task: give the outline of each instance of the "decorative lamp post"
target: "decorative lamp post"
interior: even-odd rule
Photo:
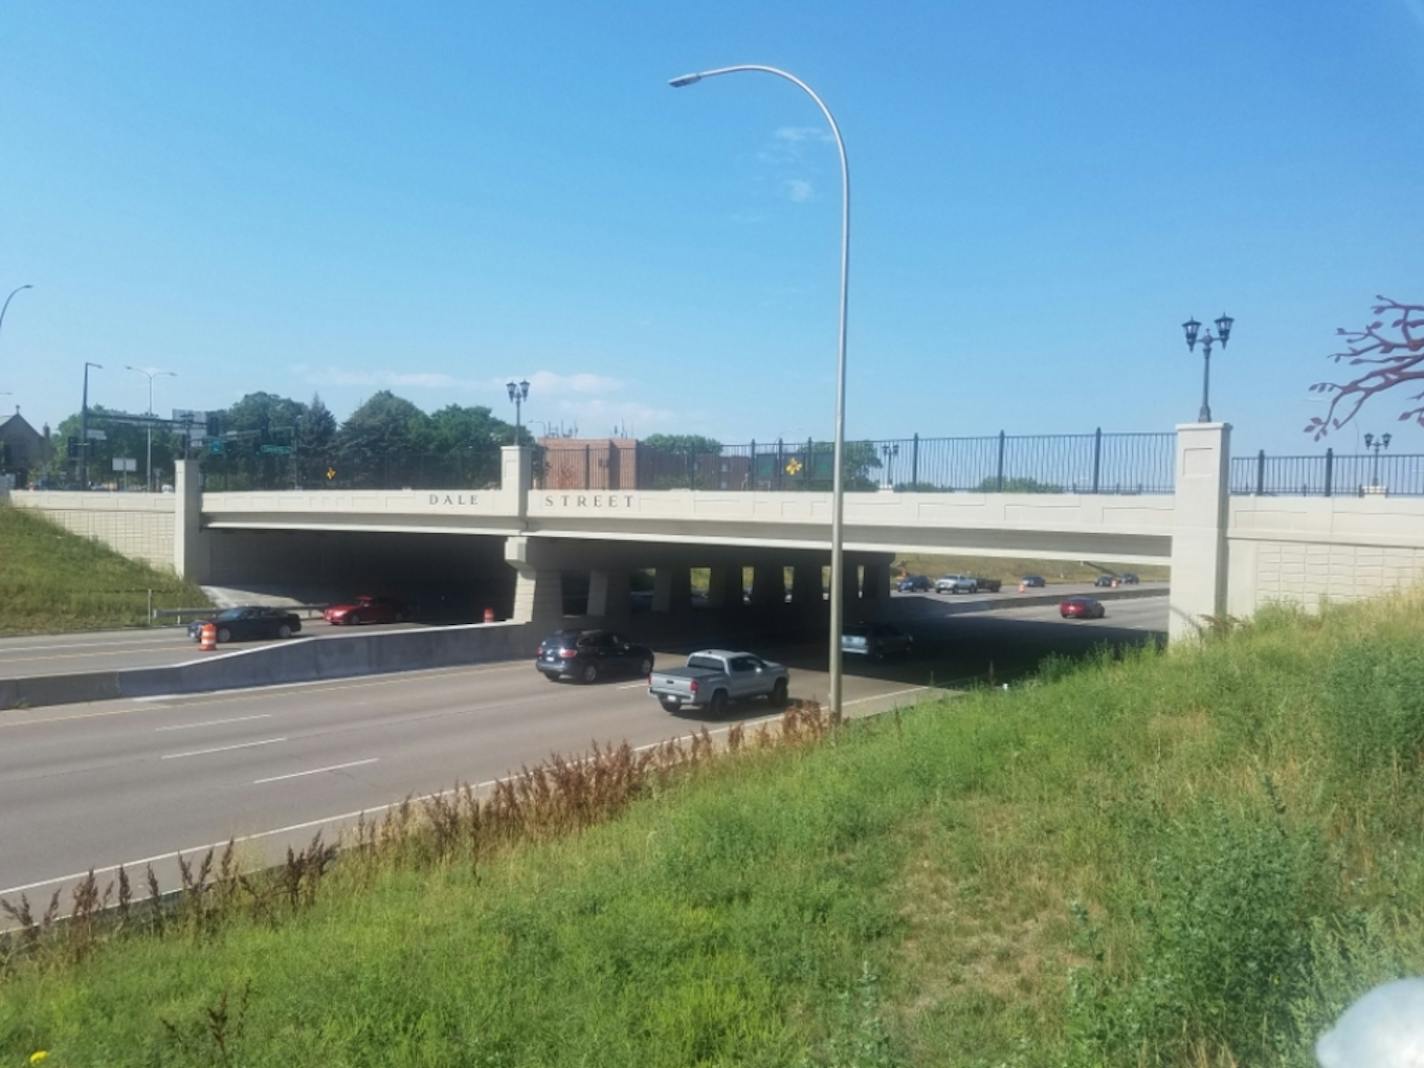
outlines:
[[[890,489],[894,487],[892,460],[899,455],[899,443],[887,443],[881,445],[881,452],[884,460],[885,472],[885,487]]]
[[[1391,434],[1387,433],[1380,435],[1375,435],[1371,433],[1365,433],[1364,440],[1366,449],[1372,451],[1371,482],[1372,487],[1379,487],[1379,454],[1382,449],[1388,449],[1391,441]]]
[[[144,369],[129,365],[125,365],[125,369],[145,376],[148,380],[148,400],[147,411],[150,421],[146,429],[146,485],[148,492],[153,492],[152,445],[153,383],[156,377],[177,377],[176,372],[158,370]]]
[[[1204,370],[1202,403],[1199,415],[1199,422],[1206,423],[1212,422],[1209,401],[1210,360],[1212,346],[1219,341],[1224,351],[1235,320],[1224,314],[1215,321],[1217,335],[1213,336],[1209,328],[1204,334],[1198,335],[1202,324],[1193,318],[1182,324],[1189,350],[1193,352],[1198,341],[1202,344],[1204,352]]]
[[[520,444],[520,436],[522,403],[528,399],[530,384],[526,379],[517,383],[513,381],[507,382],[508,398],[516,405],[516,419],[514,444]]]
[[[838,720],[842,711],[842,609],[844,596],[843,555],[843,524],[844,502],[843,469],[850,208],[850,185],[846,150],[838,124],[828,107],[808,85],[787,71],[770,66],[749,64],[712,69],[683,75],[669,80],[673,88],[685,87],[714,76],[745,72],[766,73],[789,81],[808,95],[818,107],[829,125],[839,153],[842,183],[839,322],[836,389],[831,547],[829,650],[829,701],[832,718]]]

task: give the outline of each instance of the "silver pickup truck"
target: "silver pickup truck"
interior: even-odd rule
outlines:
[[[653,671],[649,677],[649,693],[658,698],[664,709],[671,712],[686,708],[705,708],[713,717],[722,714],[729,702],[763,697],[776,707],[784,706],[788,700],[789,670],[783,666],[748,653],[711,649],[690,654],[686,667],[664,671]]]

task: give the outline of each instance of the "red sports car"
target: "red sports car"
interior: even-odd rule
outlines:
[[[1083,596],[1076,596],[1065,599],[1060,605],[1060,616],[1065,619],[1073,618],[1084,619],[1100,619],[1105,617],[1106,613],[1104,605],[1099,601],[1091,597]]]
[[[323,616],[328,623],[339,625],[358,625],[368,623],[395,623],[404,622],[408,616],[407,607],[401,602],[391,598],[368,595],[360,595],[352,603],[333,605],[324,610]]]

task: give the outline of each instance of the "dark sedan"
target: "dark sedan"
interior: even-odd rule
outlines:
[[[1020,586],[1024,588],[1042,588],[1046,587],[1046,581],[1042,576],[1036,575],[1026,575],[1021,578]]]
[[[933,589],[933,585],[926,575],[909,575],[900,579],[896,587],[898,592],[928,592]]]
[[[909,654],[913,649],[914,637],[887,623],[861,624],[850,624],[843,629],[841,643],[842,651],[846,654],[866,656],[874,660],[881,660],[896,656]]]
[[[558,631],[540,643],[536,656],[535,667],[551,681],[573,679],[583,683],[592,683],[606,675],[647,676],[654,670],[654,655],[648,647],[630,642],[616,633],[600,630]]]
[[[220,643],[251,640],[285,639],[301,631],[301,621],[297,615],[282,608],[263,606],[246,606],[225,609],[209,619],[195,621],[189,624],[188,635],[194,641],[200,640],[203,624],[212,623],[216,628],[216,640]]]
[[[981,576],[976,576],[975,579],[979,592],[997,593],[1001,591],[1002,585],[1002,580],[996,578],[992,578]]]
[[[1105,617],[1106,611],[1104,605],[1099,601],[1091,597],[1082,596],[1065,599],[1060,605],[1060,614],[1063,619],[1101,619]]]
[[[1100,588],[1110,588],[1118,585],[1118,579],[1110,575],[1098,575],[1094,580],[1093,586]]]

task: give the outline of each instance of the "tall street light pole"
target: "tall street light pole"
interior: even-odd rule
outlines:
[[[1226,347],[1234,322],[1232,318],[1224,314],[1215,321],[1218,333],[1214,338],[1209,328],[1204,335],[1198,336],[1202,324],[1193,318],[1182,324],[1189,351],[1193,351],[1199,340],[1204,348],[1204,370],[1202,402],[1199,414],[1199,423],[1211,423],[1211,415],[1209,403],[1210,360],[1212,345],[1219,341],[1223,349]]]
[[[790,82],[806,93],[821,111],[832,131],[839,155],[842,181],[842,233],[840,263],[840,289],[835,417],[831,549],[829,662],[831,716],[839,720],[842,710],[842,657],[841,640],[844,593],[843,558],[843,518],[844,506],[843,467],[850,206],[850,187],[847,154],[839,127],[832,113],[815,91],[794,75],[775,67],[760,65],[736,65],[687,74],[671,79],[669,83],[674,89],[688,86],[706,78],[733,73],[750,72],[770,74]]]
[[[528,398],[530,384],[526,379],[516,383],[512,381],[507,383],[507,387],[509,398],[516,406],[516,419],[514,445],[520,444],[521,413],[522,403]]]
[[[15,295],[22,291],[34,288],[32,284],[23,284],[12,290],[8,295],[4,303],[0,308],[0,327],[3,327],[4,318],[9,306]]]
[[[81,409],[81,439],[79,444],[80,456],[80,475],[81,489],[88,490],[87,465],[89,450],[89,444],[87,428],[88,407],[87,403],[89,368],[102,369],[102,364],[86,361],[84,365],[82,400]]]
[[[153,492],[152,461],[152,425],[151,421],[153,414],[153,382],[156,377],[177,377],[176,372],[145,369],[125,364],[125,369],[145,376],[148,380],[148,402],[147,411],[150,421],[146,429],[146,486],[148,492]]]

